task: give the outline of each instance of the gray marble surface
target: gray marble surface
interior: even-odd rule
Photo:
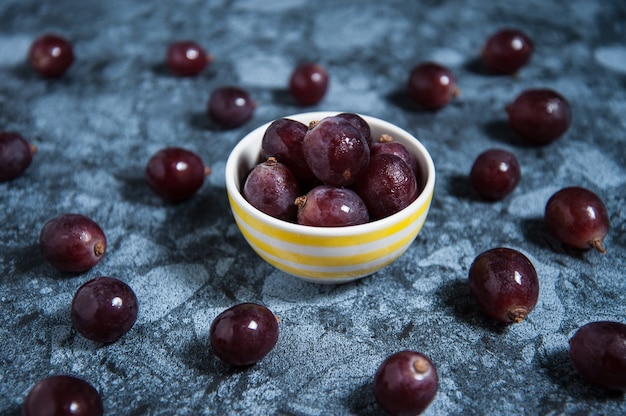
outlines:
[[[579,326],[598,319],[626,322],[626,2],[593,0],[506,2],[465,1],[309,2],[300,0],[254,1],[71,1],[3,0],[0,4],[0,129],[19,131],[40,149],[25,175],[0,186],[0,415],[18,414],[23,398],[36,381],[50,374],[73,374],[88,380],[101,393],[107,415],[192,415],[215,414],[372,415],[380,413],[370,390],[374,371],[386,356],[401,349],[416,349],[430,356],[440,371],[439,392],[426,415],[625,414],[626,399],[585,384],[575,373],[567,359],[568,340]],[[272,119],[312,109],[358,112],[385,119],[418,135],[432,154],[438,175],[432,209],[419,237],[399,260],[380,272],[348,285],[324,286],[303,282],[266,265],[247,245],[235,225],[225,195],[223,169],[231,148],[250,130]],[[467,271],[476,254],[496,246],[513,247],[528,255],[538,271],[541,287],[538,305],[525,322],[507,328],[493,324],[477,311],[467,290]],[[68,309],[74,292],[84,281],[99,275],[117,276],[132,285],[141,303],[138,321],[126,337],[105,346],[81,338],[71,327]],[[223,309],[243,301],[262,302],[282,318],[277,347],[255,367],[239,370],[223,365],[212,355],[207,338],[211,321]],[[605,199],[612,226],[606,241],[607,254],[566,249],[547,232],[541,215],[550,194],[569,184],[587,187]],[[40,257],[38,233],[47,220],[66,211],[87,214],[103,227],[109,242],[107,256],[93,269],[77,276],[58,273]],[[558,90],[572,103],[573,126],[562,139],[544,148],[524,145],[509,132],[503,107],[524,89],[542,86]],[[182,145],[197,152],[215,171],[192,201],[173,206],[162,203],[145,185],[143,171],[149,156],[167,145]],[[522,165],[523,180],[513,194],[498,203],[483,202],[469,189],[467,176],[474,158],[489,146],[513,150]],[[521,28],[535,40],[536,54],[516,78],[486,75],[475,60],[486,37],[504,25]],[[463,94],[451,105],[436,113],[418,111],[407,99],[403,89],[411,67],[430,59],[452,68]],[[32,39],[48,30],[63,34],[74,42],[77,60],[65,77],[55,81],[40,80],[25,66],[25,56]],[[240,128],[222,131],[206,119],[205,108],[210,90],[229,83],[248,89],[259,105],[252,120]],[[304,60],[318,61],[328,67],[332,82],[323,102],[304,109],[293,104],[285,89],[292,67]],[[194,39],[210,50],[215,62],[196,79],[176,79],[163,67],[166,45],[178,39]]]

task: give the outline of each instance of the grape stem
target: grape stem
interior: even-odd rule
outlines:
[[[96,257],[99,257],[103,255],[105,251],[105,247],[103,243],[99,242],[94,245],[94,253]]]
[[[306,203],[307,198],[306,195],[303,195],[296,198],[294,204],[299,208],[301,209]]]
[[[524,320],[528,313],[528,309],[522,306],[518,306],[513,308],[508,312],[508,317],[512,322],[516,323],[520,323]]]
[[[606,253],[606,249],[602,246],[602,241],[598,239],[590,241],[590,245],[591,247],[596,249],[602,253],[604,254]]]
[[[427,360],[421,357],[419,357],[414,361],[413,366],[414,369],[417,373],[422,374],[428,372],[429,368],[429,364]]]

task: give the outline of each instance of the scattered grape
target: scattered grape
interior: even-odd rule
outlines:
[[[77,273],[88,270],[97,264],[105,253],[107,244],[105,236],[99,225],[88,217],[78,214],[63,214],[48,221],[41,230],[39,240],[40,247],[43,257],[52,265],[61,271]]]
[[[455,77],[449,69],[436,63],[428,62],[420,64],[413,68],[409,75],[407,87],[408,94],[416,104],[427,110],[438,110],[449,104],[460,92]]]
[[[599,321],[589,323],[579,328],[570,340],[569,347],[569,355],[573,366],[580,375],[589,382],[603,388],[622,392],[626,392],[626,325],[618,322],[606,321]]]
[[[382,153],[372,157],[365,173],[355,186],[356,191],[365,203],[372,219],[378,219],[386,217],[398,212],[407,206],[417,198],[419,191],[416,178],[408,165],[396,155],[386,153]]]
[[[322,185],[314,188],[305,195],[296,199],[296,204],[298,207],[297,222],[302,225],[328,227],[348,226],[362,224],[369,221],[369,215],[364,202],[354,191],[346,188],[340,188],[326,185]]]
[[[98,392],[91,384],[77,377],[66,375],[53,375],[40,380],[28,393],[23,403],[22,410],[22,416],[103,416],[103,406],[101,398]]]
[[[314,105],[320,102],[326,93],[329,82],[329,77],[328,73],[324,67],[318,64],[312,63],[307,63],[297,66],[293,71],[289,81],[289,91],[293,98],[299,105],[306,106]]]
[[[504,323],[520,323],[534,308],[538,300],[539,290],[539,282],[535,268],[528,258],[518,251],[510,248],[495,248],[485,251],[476,257],[469,270],[469,287],[472,296],[480,308],[487,316]]]
[[[210,344],[216,356],[225,363],[236,366],[245,366],[254,364],[266,356],[274,347],[278,341],[279,331],[278,318],[265,306],[252,303],[241,303],[230,308],[219,314],[212,323],[210,330]]]
[[[256,104],[252,99],[248,92],[240,88],[229,86],[224,87],[220,87],[212,91],[210,95],[207,110],[209,118],[222,127],[228,129],[238,127],[244,124],[253,116]]]
[[[481,55],[482,61],[487,70],[497,74],[514,74],[525,65],[530,59],[533,52],[533,44],[530,38],[520,30],[507,28],[498,31],[490,36],[482,50]]]
[[[378,368],[374,376],[373,387],[374,396],[379,406],[387,413],[392,416],[405,415],[417,415],[421,413],[429,406],[436,396],[438,388],[438,376],[436,368],[429,358],[419,352],[411,351],[400,351],[389,356]]]
[[[328,185],[347,187],[355,183],[363,174],[367,168],[370,157],[370,149],[365,138],[350,122],[343,118],[334,116],[330,116],[321,120],[308,130],[303,141],[303,150],[305,159],[311,170],[318,179]]]
[[[294,203],[295,199],[300,195],[300,188],[297,180],[293,174],[285,165],[270,157],[267,161],[257,165],[253,168],[244,182],[243,193],[244,198],[253,206],[266,214],[279,219],[292,222],[296,222],[297,211],[297,207]]]
[[[607,252],[601,244],[608,233],[609,227],[609,217],[603,201],[591,191],[581,187],[568,187],[562,189],[551,196],[546,205],[544,218],[547,226],[560,242],[579,249],[595,248],[603,253]]]
[[[484,198],[493,201],[502,199],[513,191],[518,184],[521,178],[521,169],[516,157],[511,152],[501,149],[489,149],[479,155],[473,163],[469,176],[471,184],[478,194]]]
[[[56,78],[60,77],[67,71],[74,61],[73,47],[69,41],[62,37],[54,34],[46,34],[36,39],[31,45],[28,54],[28,60],[31,67],[41,76],[45,78]]]
[[[33,155],[36,151],[36,147],[29,144],[27,140],[23,138],[20,134],[12,132],[0,132],[0,182],[13,179],[23,174],[25,170],[29,167],[32,161]]]
[[[167,201],[172,202],[179,202],[191,198],[202,186],[206,177],[211,171],[209,167],[205,166],[201,158],[193,152],[179,147],[168,147],[159,151],[151,157],[147,164],[145,171],[146,179],[149,186],[155,194]]]
[[[205,51],[199,44],[193,41],[179,41],[169,45],[166,55],[166,63],[171,72],[178,76],[195,76],[204,70],[204,68],[212,62],[212,56]]]
[[[571,109],[567,100],[561,94],[549,89],[529,89],[522,92],[513,102],[506,106],[506,110],[510,127],[524,140],[532,144],[543,145],[550,143],[558,139],[569,129],[572,120]]]
[[[262,139],[262,144],[261,157],[266,160],[270,157],[274,157],[277,161],[286,165],[299,180],[309,180],[314,176],[305,160],[303,150],[303,141],[308,128],[305,124],[291,119],[282,118],[274,121],[267,128]]]
[[[83,337],[97,342],[108,343],[114,342],[129,331],[135,323],[138,313],[138,300],[133,290],[124,282],[116,278],[103,276],[92,279],[82,285],[74,295],[71,307],[71,319],[74,327]]]
[[[401,143],[393,140],[393,137],[387,134],[382,134],[377,142],[372,143],[371,148],[371,157],[380,153],[385,153],[394,154],[404,160],[416,176],[418,175],[417,162],[413,154]]]

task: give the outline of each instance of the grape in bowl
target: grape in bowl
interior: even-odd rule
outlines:
[[[308,281],[331,284],[350,282],[372,274],[390,264],[402,255],[416,238],[426,219],[434,192],[435,170],[432,158],[422,143],[407,131],[386,121],[371,116],[361,115],[371,128],[372,137],[378,137],[382,134],[387,134],[406,146],[415,157],[419,166],[418,179],[420,192],[416,199],[403,209],[395,214],[363,224],[338,227],[320,227],[301,225],[275,218],[253,207],[243,196],[242,187],[249,172],[262,161],[261,152],[263,134],[272,122],[267,123],[255,129],[244,137],[231,152],[226,165],[226,187],[233,216],[244,237],[256,253],[270,264],[287,273]],[[309,112],[284,117],[307,124],[335,115],[340,112]]]

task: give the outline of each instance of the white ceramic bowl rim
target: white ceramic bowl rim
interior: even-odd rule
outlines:
[[[278,219],[266,214],[252,206],[243,196],[241,189],[244,178],[240,178],[240,170],[239,166],[242,155],[257,141],[259,150],[264,132],[273,121],[268,122],[258,127],[242,138],[232,151],[227,161],[225,172],[226,188],[237,205],[245,208],[247,212],[268,225],[292,233],[299,233],[314,236],[333,238],[334,237],[356,236],[385,229],[409,216],[417,209],[422,206],[428,206],[427,200],[431,198],[433,194],[435,181],[435,168],[431,157],[424,145],[410,133],[393,124],[377,118],[359,113],[361,117],[369,123],[373,130],[381,130],[394,137],[405,136],[413,141],[411,146],[417,148],[421,154],[414,155],[418,158],[418,165],[426,172],[424,185],[418,198],[402,210],[390,216],[363,224],[343,227],[318,227],[301,225]],[[281,117],[306,122],[317,120],[343,112],[341,111],[321,111],[315,112],[302,113]]]

